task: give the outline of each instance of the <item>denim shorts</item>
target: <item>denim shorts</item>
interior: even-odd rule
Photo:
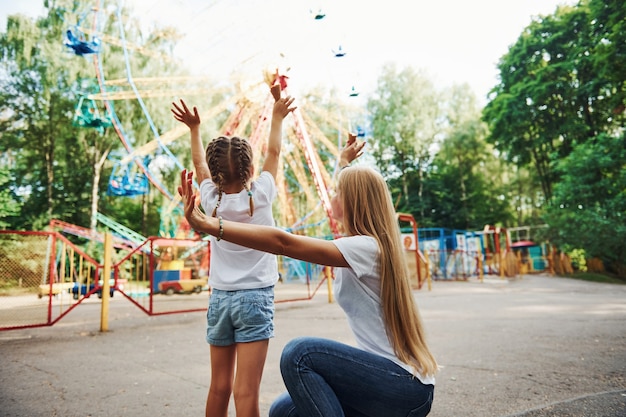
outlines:
[[[227,346],[237,343],[250,342],[264,340],[274,337],[274,327],[273,323],[274,313],[274,287],[270,286],[265,288],[228,291],[213,289],[210,296],[207,317],[207,334],[206,339],[209,344],[217,346]]]

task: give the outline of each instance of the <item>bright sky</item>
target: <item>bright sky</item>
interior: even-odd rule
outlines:
[[[374,89],[382,64],[395,61],[401,68],[408,65],[424,70],[441,87],[467,82],[483,103],[490,89],[497,83],[496,63],[530,22],[532,16],[552,14],[559,4],[576,4],[574,0],[390,0],[375,2],[368,0],[153,0],[120,0],[120,4],[132,5],[137,17],[148,26],[154,21],[175,26],[185,35],[174,53],[186,61],[191,70],[200,75],[213,74],[226,76],[234,70],[256,76],[265,68],[290,68],[291,88],[329,83],[348,92],[353,85],[364,97]],[[0,29],[6,31],[6,15],[17,13],[35,16],[43,12],[43,0],[4,1],[0,2]],[[337,59],[332,52],[340,47],[348,54]],[[317,21],[313,16],[320,10],[327,16]]]

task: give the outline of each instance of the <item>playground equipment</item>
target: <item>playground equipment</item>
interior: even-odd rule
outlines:
[[[326,16],[326,15],[321,8],[317,12],[313,12],[311,9],[310,12],[315,20],[321,20],[325,18]]]
[[[428,282],[428,289],[431,290],[431,276],[428,265],[428,259],[421,251],[418,244],[419,236],[417,223],[412,215],[407,213],[397,213],[398,221],[402,223],[409,223],[409,229],[404,229],[405,233],[402,234],[403,244],[404,245],[406,258],[411,275],[413,288],[421,289],[425,281]]]
[[[543,253],[543,248],[538,244],[532,241],[526,240],[522,240],[511,244],[511,248],[516,255],[518,261],[520,274],[525,274],[543,271],[545,270],[547,265],[546,258]]]
[[[101,115],[100,110],[94,100],[81,96],[75,110],[73,121],[73,125],[78,127],[93,128],[97,130],[101,134],[103,134],[105,129],[112,126],[111,116],[109,114]]]
[[[465,279],[478,274],[478,257],[481,256],[480,249],[481,245],[475,238],[472,233],[463,230],[443,228],[421,228],[419,231],[419,246],[423,253],[428,256],[430,273],[434,279]]]
[[[490,225],[485,225],[482,234],[483,244],[483,248],[485,256],[485,270],[489,273],[494,274],[498,274],[501,278],[505,277],[515,277],[519,272],[517,258],[511,249],[511,242],[506,228]]]
[[[508,228],[507,230],[508,236],[511,242],[511,247],[518,259],[520,273],[524,274],[542,272],[549,269],[550,246],[547,242],[535,239],[538,237],[536,231],[547,227],[547,225],[539,225],[537,226],[523,226]]]
[[[332,51],[334,55],[334,56],[338,58],[343,57],[346,55],[346,51],[343,49],[341,45],[339,45],[337,49]]]
[[[147,176],[139,170],[135,164],[124,164],[120,161],[116,161],[111,173],[107,190],[107,194],[117,196],[134,196],[147,194],[149,190],[149,182]],[[143,163],[144,166],[149,166],[150,157],[145,157]]]

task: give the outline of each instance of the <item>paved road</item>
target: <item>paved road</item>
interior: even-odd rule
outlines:
[[[526,276],[515,280],[488,279],[484,282],[434,282],[432,291],[422,290],[415,293],[429,336],[431,346],[443,368],[438,375],[434,406],[430,416],[507,417],[569,416],[574,417],[614,417],[626,415],[626,286],[593,283],[543,276]],[[99,333],[100,312],[98,303],[88,303],[72,312],[53,327],[0,332],[0,416],[202,416],[209,382],[209,350],[203,338],[205,319],[203,312],[149,317],[122,298],[111,305],[109,332]],[[271,342],[262,385],[261,402],[262,415],[266,415],[272,400],[284,389],[278,369],[279,353],[286,342],[297,335],[312,335],[328,337],[349,343],[353,341],[342,312],[336,304],[329,304],[323,287],[313,300],[277,304],[276,315],[276,337]]]

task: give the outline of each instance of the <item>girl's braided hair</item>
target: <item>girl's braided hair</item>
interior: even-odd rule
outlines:
[[[212,214],[213,218],[217,216],[217,210],[220,205],[225,185],[239,181],[247,191],[249,197],[250,211],[250,216],[252,216],[254,211],[254,205],[252,193],[248,186],[248,182],[250,178],[253,154],[251,146],[247,140],[235,136],[230,138],[223,135],[212,140],[208,145],[206,149],[206,158],[213,182],[215,183],[218,189],[218,200]]]

